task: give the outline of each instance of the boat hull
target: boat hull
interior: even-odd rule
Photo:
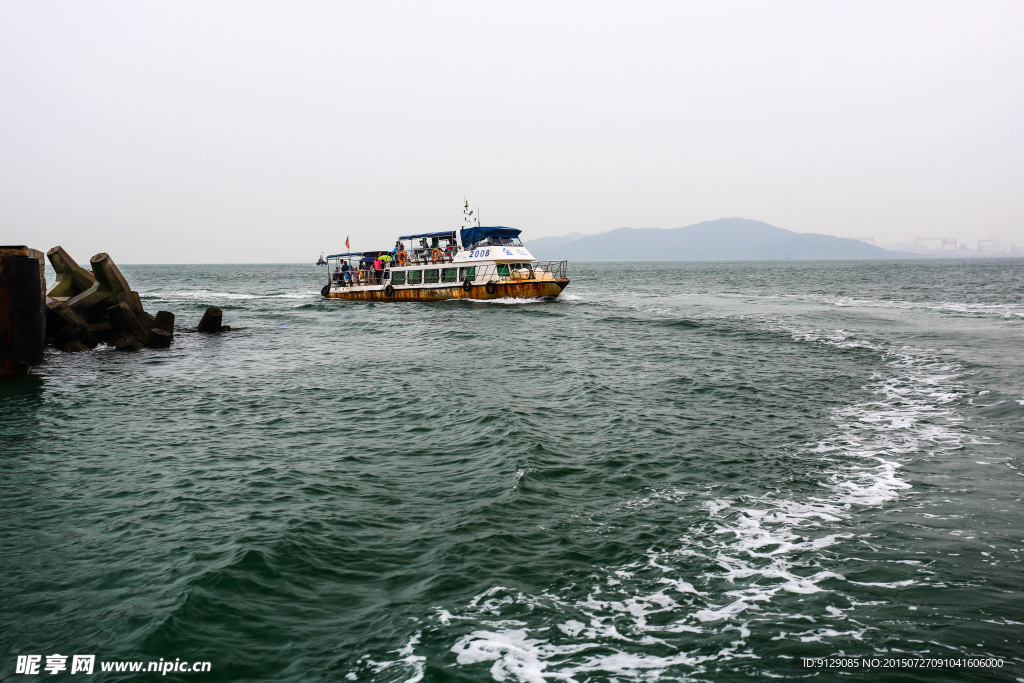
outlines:
[[[473,284],[467,292],[461,284],[437,287],[395,287],[390,297],[386,296],[385,286],[331,288],[324,296],[324,298],[371,301],[434,301],[456,299],[484,299],[557,297],[570,282],[566,277],[552,280],[532,280],[517,282],[513,281],[490,283],[493,291],[489,293],[487,284]]]

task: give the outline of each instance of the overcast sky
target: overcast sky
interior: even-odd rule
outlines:
[[[1022,2],[518,2],[99,2],[0,1],[0,243],[26,243],[44,249],[62,243],[80,262],[103,250],[122,263],[311,261],[322,251],[342,251],[348,234],[354,249],[385,248],[404,231],[442,230],[459,224],[464,193],[486,223],[520,227],[526,238],[629,227],[678,227],[731,215],[762,220],[787,229],[891,242],[936,235],[974,241],[992,234],[1024,246],[1024,10]]]

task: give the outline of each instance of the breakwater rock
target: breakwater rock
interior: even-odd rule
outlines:
[[[85,350],[101,343],[109,344],[120,350],[133,351],[144,347],[163,348],[170,346],[173,336],[174,314],[162,310],[154,317],[144,310],[138,292],[132,290],[124,277],[107,253],[98,253],[90,259],[90,270],[80,267],[61,246],[56,246],[46,254],[56,274],[56,282],[46,295],[47,320],[47,339],[55,347],[70,352]]]
[[[206,333],[219,333],[231,330],[230,326],[222,326],[223,316],[223,311],[218,307],[209,307],[205,312],[197,328],[197,332]]]

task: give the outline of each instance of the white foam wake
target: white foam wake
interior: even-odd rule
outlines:
[[[851,297],[832,297],[824,296],[816,299],[840,307],[853,307],[910,310],[933,311],[937,313],[976,317],[994,317],[1006,319],[1024,318],[1024,305],[1015,302],[995,303],[934,301],[930,302],[920,302],[901,300],[872,299]]]
[[[164,292],[142,292],[142,299],[184,300],[189,301],[242,300],[265,299],[303,299],[315,297],[319,297],[319,292],[315,291],[278,293],[274,294],[259,294],[240,292],[222,292],[207,290],[176,290]]]
[[[461,666],[488,664],[490,676],[497,681],[587,680],[596,677],[636,680],[675,679],[702,673],[713,664],[759,657],[746,640],[758,621],[779,625],[784,635],[802,642],[826,641],[837,637],[860,639],[867,628],[831,604],[806,615],[795,611],[793,597],[829,592],[835,583],[850,584],[829,548],[853,535],[849,522],[859,511],[889,503],[912,485],[900,477],[901,461],[911,454],[957,448],[964,441],[953,402],[966,392],[956,379],[961,368],[932,352],[907,347],[887,350],[842,331],[787,330],[797,339],[809,343],[876,350],[885,355],[885,370],[871,377],[866,400],[836,410],[832,416],[834,428],[826,439],[805,446],[799,454],[815,464],[821,494],[797,500],[783,492],[756,497],[710,497],[682,523],[686,531],[667,549],[651,549],[642,561],[599,571],[581,598],[579,587],[536,595],[495,586],[458,611],[439,613],[440,627],[461,626],[462,635],[451,648]],[[649,504],[682,503],[697,494],[681,491],[658,491],[622,505],[623,515]],[[693,633],[695,646],[688,653],[666,641],[676,643]],[[915,581],[871,584],[874,589],[900,589]],[[708,652],[703,642],[722,643],[717,651]]]

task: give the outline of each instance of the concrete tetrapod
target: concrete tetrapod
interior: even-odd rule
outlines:
[[[217,307],[209,307],[205,312],[196,330],[202,333],[218,333],[231,329],[222,325],[223,313],[221,309]]]
[[[90,259],[91,272],[77,265],[64,249],[58,246],[51,249],[47,255],[57,275],[57,282],[50,290],[46,301],[50,326],[49,339],[54,346],[70,351],[81,350],[81,346],[93,347],[100,343],[109,343],[122,350],[136,350],[143,347],[167,348],[173,338],[173,313],[160,312],[161,324],[143,308],[140,295],[131,289],[126,279],[107,253],[98,253]]]

